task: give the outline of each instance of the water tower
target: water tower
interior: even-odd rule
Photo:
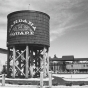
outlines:
[[[35,77],[39,77],[40,75],[40,71],[43,71],[45,78],[48,75],[49,71],[49,59],[48,55],[50,43],[49,30],[49,24],[50,16],[45,13],[39,11],[25,10],[21,10],[23,11],[18,11],[8,14],[7,19],[7,44],[8,50],[7,67],[7,77],[11,77],[15,78],[20,77],[18,78],[25,77],[23,78]]]

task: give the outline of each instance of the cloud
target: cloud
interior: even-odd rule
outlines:
[[[58,12],[61,12],[56,14],[57,15],[53,15],[57,17],[52,18],[51,20],[51,22],[52,20],[51,25],[50,37],[51,36],[50,38],[51,42],[63,35],[70,31],[77,30],[77,29],[81,29],[82,25],[85,29],[85,26],[84,25],[88,23],[87,14],[88,14],[86,10],[85,9],[85,8],[86,7],[88,7],[87,4],[86,5],[86,6],[85,6],[85,4],[87,1],[88,0],[64,0],[66,1],[62,0],[60,3],[60,9],[59,7]]]
[[[63,25],[60,27],[55,28],[57,29],[51,30],[50,35],[51,36],[50,39],[51,42],[55,40],[59,37],[65,34],[69,31],[79,30],[83,29],[81,30],[85,29],[88,23],[88,21],[83,21],[85,22],[80,22],[76,24],[77,23],[69,25],[67,27],[66,23],[68,22],[64,23],[64,27]]]

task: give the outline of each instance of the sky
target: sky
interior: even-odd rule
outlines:
[[[7,15],[12,12],[22,10],[34,10],[43,12],[47,13],[50,17],[50,41],[49,56],[53,57],[56,53],[56,56],[60,58],[65,55],[74,55],[75,58],[87,58],[88,56],[88,0],[0,0],[0,48],[2,48],[7,49],[6,44],[7,38]],[[6,61],[7,57],[6,55],[0,55],[0,59],[2,62]]]

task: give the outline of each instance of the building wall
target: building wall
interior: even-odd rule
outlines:
[[[66,65],[66,69],[71,69],[69,70],[74,69],[88,69],[88,63],[75,63],[73,64],[68,64]]]

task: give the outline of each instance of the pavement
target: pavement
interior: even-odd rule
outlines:
[[[7,85],[9,86],[6,85],[4,86],[0,86],[0,88],[41,88],[38,86],[31,85],[27,86],[23,86],[25,85],[19,86],[11,86]],[[78,85],[74,86],[62,86],[58,85],[60,86],[52,86],[52,88],[88,88],[88,85],[82,86],[76,86]],[[45,86],[42,88],[50,88],[46,86]]]

